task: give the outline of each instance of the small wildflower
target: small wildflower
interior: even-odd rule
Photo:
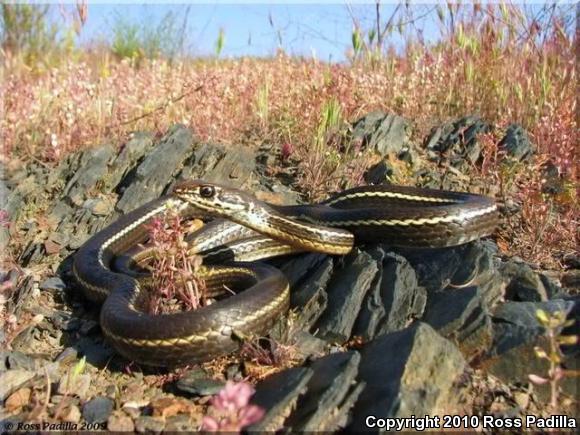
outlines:
[[[294,146],[290,142],[286,142],[282,145],[281,152],[281,157],[283,161],[285,161],[293,154],[294,150]]]
[[[249,402],[255,391],[253,387],[249,384],[244,382],[236,383],[228,380],[225,387],[216,395],[212,399],[209,411],[210,415],[204,416],[202,423],[202,430],[211,431],[230,431],[239,433],[243,428],[259,421],[263,418],[265,411],[261,408],[255,405],[251,405]]]
[[[3,209],[0,209],[0,227],[8,228],[10,225],[9,215],[7,211]]]

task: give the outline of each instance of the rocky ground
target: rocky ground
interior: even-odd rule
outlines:
[[[121,215],[165,193],[179,179],[198,178],[239,187],[273,203],[296,203],[301,197],[291,186],[294,168],[280,164],[280,149],[266,145],[258,150],[199,142],[190,130],[177,125],[161,138],[138,132],[122,147],[110,143],[73,154],[52,169],[33,161],[27,167],[7,168],[1,196],[11,222],[24,222],[17,228],[1,228],[0,241],[21,246],[17,267],[3,273],[5,323],[0,368],[0,397],[4,405],[1,418],[5,429],[35,422],[78,423],[89,429],[153,431],[198,429],[211,397],[229,381],[251,380],[257,390],[251,401],[265,410],[264,417],[250,428],[256,430],[315,430],[364,429],[366,416],[398,417],[446,414],[513,417],[557,413],[578,417],[578,378],[564,376],[559,382],[558,410],[549,410],[550,386],[529,383],[529,374],[548,375],[548,361],[537,357],[534,346],[546,346],[545,331],[535,314],[539,308],[549,314],[565,311],[573,321],[562,334],[580,334],[580,300],[577,281],[578,258],[571,260],[571,270],[564,274],[544,273],[518,258],[504,258],[493,240],[483,240],[455,248],[426,251],[362,245],[342,259],[312,253],[275,261],[292,282],[291,313],[274,329],[267,359],[255,350],[202,365],[169,371],[145,369],[118,357],[104,341],[98,322],[98,307],[88,305],[70,282],[70,257],[91,235]],[[409,122],[393,115],[372,112],[353,126],[353,137],[382,156],[392,156],[416,169],[418,185],[495,194],[495,189],[465,175],[481,156],[477,135],[489,128],[480,118],[467,117],[434,129],[420,146],[409,143]],[[534,150],[521,127],[511,126],[502,145],[513,158],[525,161]],[[381,182],[396,169],[386,158],[368,170],[366,178],[369,183]],[[563,368],[577,371],[580,353],[577,345],[564,348]],[[450,169],[443,174],[420,168],[416,161],[424,158],[434,161],[445,159]],[[502,214],[513,212],[504,204]]]

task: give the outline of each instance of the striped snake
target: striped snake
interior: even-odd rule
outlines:
[[[355,243],[387,243],[395,246],[440,247],[460,245],[491,234],[498,222],[497,208],[492,199],[473,194],[387,185],[359,187],[342,192],[314,205],[280,206],[265,203],[242,191],[200,181],[187,181],[176,185],[171,194],[151,202],[127,214],[89,239],[73,257],[73,275],[88,299],[103,304],[100,316],[102,331],[118,352],[128,358],[147,365],[160,366],[174,366],[205,361],[236,350],[239,346],[238,336],[264,335],[289,307],[289,284],[281,272],[268,265],[248,262],[271,256],[306,251],[343,255],[349,252]],[[128,270],[132,262],[139,261],[148,255],[147,251],[139,251],[128,257],[122,255],[147,237],[146,224],[163,213],[171,203],[182,216],[215,219],[189,238],[193,252],[201,254],[206,263],[234,260],[222,265],[202,266],[201,271],[210,296],[222,293],[225,285],[236,291],[234,295],[194,311],[157,315],[146,314],[140,309],[141,293],[139,282]]]

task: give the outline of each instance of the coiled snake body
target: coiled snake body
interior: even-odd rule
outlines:
[[[101,326],[105,335],[118,352],[130,359],[147,365],[172,366],[205,361],[237,349],[240,343],[233,336],[263,335],[289,307],[289,291],[287,279],[277,269],[257,263],[238,262],[294,252],[311,251],[340,255],[347,254],[355,243],[388,243],[396,246],[441,247],[459,245],[491,234],[498,222],[497,206],[490,198],[472,194],[386,185],[354,188],[331,197],[320,204],[299,206],[276,206],[262,202],[242,191],[200,181],[189,181],[177,185],[171,194],[140,207],[91,237],[76,253],[73,262],[73,275],[88,299],[103,304],[101,311]],[[140,283],[133,277],[113,270],[112,265],[116,257],[147,237],[146,224],[165,211],[170,202],[182,215],[228,219],[213,222],[194,235],[191,244],[205,258],[221,258],[228,255],[237,262],[219,266],[203,267],[202,271],[210,294],[221,293],[225,282],[237,291],[235,295],[195,311],[151,316],[139,310]]]

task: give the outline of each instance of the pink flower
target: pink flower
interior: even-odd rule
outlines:
[[[286,142],[282,145],[281,152],[281,157],[283,161],[287,160],[294,151],[294,147],[291,142]]]
[[[0,209],[0,227],[3,227],[8,228],[10,225],[9,216],[7,211],[2,209],[1,211]]]
[[[261,408],[255,405],[250,405],[249,402],[255,391],[251,385],[243,382],[237,383],[228,380],[225,386],[216,396],[212,397],[210,411],[212,416],[204,416],[202,423],[202,430],[211,431],[231,431],[240,432],[245,427],[261,420],[264,415],[265,411]]]

